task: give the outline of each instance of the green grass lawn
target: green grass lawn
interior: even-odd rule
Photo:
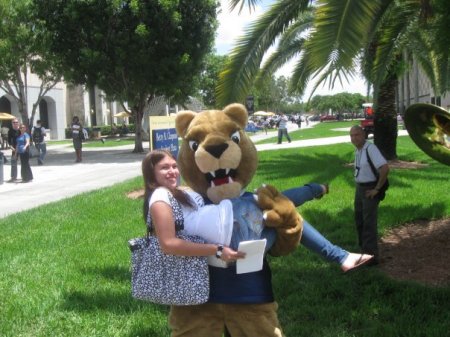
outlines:
[[[72,337],[137,336],[170,336],[167,324],[168,307],[132,300],[130,293],[130,253],[127,246],[128,239],[144,234],[145,228],[141,213],[142,200],[128,199],[126,193],[141,188],[142,178],[137,178],[99,191],[87,193],[0,219],[0,335],[7,337],[68,336]],[[286,336],[343,336],[448,336],[450,317],[450,287],[433,288],[410,282],[400,282],[388,278],[375,268],[343,275],[337,265],[331,265],[301,247],[293,254],[280,258],[270,258],[273,274],[274,291],[279,305],[279,317]],[[352,169],[344,165],[352,160],[353,148],[351,144],[337,145],[261,152],[258,172],[249,188],[251,190],[263,183],[271,183],[281,190],[313,181],[330,183],[330,194],[322,199],[310,202],[299,209],[303,216],[333,242],[349,250],[357,250],[352,210],[353,186]],[[429,164],[425,168],[413,170],[392,170],[390,176],[391,187],[379,210],[379,228],[381,232],[417,218],[432,219],[450,217],[449,168],[428,158],[405,136],[398,139],[398,153],[401,160],[414,160]]]
[[[298,140],[312,139],[319,138],[341,136],[349,135],[348,131],[333,130],[336,129],[349,128],[354,125],[359,125],[359,121],[355,120],[356,121],[350,121],[328,122],[318,123],[311,128],[302,128],[289,132],[289,136],[293,141]],[[277,133],[274,133],[274,137],[259,141],[254,143],[258,144],[275,143],[277,142]],[[283,143],[287,140],[283,137]],[[273,128],[271,131],[275,131]]]
[[[114,147],[126,145],[134,144],[135,142],[134,138],[105,138],[103,142],[99,140],[94,140],[94,139],[87,141],[83,142],[83,147],[86,148],[99,148]]]

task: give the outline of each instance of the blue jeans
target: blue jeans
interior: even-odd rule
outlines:
[[[46,143],[36,143],[35,145],[39,152],[38,163],[43,164],[47,149],[46,148]]]
[[[235,218],[231,240],[230,247],[237,250],[239,242],[248,240],[267,239],[266,252],[272,247],[276,239],[276,233],[275,229],[263,226],[262,212],[258,207],[251,194],[247,194],[239,198],[231,199]],[[334,245],[323,236],[312,226],[305,220],[303,222],[303,230],[301,242],[306,248],[318,254],[328,261],[342,264],[347,257],[349,253],[338,246]],[[309,200],[319,197],[323,193],[322,188],[319,184],[312,183],[300,187],[287,190],[282,193],[291,200],[297,207]]]
[[[308,249],[320,255],[326,260],[330,262],[335,262],[342,264],[349,254],[349,253],[338,246],[333,244],[329,241],[309,223],[304,218],[303,227],[303,231],[300,243]],[[320,196],[323,192],[321,186],[318,184],[312,183],[300,187],[287,190],[282,192],[287,197],[298,207],[307,201],[311,200]]]
[[[273,228],[265,227],[263,224],[263,212],[259,207],[251,194],[247,194],[238,198],[230,199],[233,207],[233,213],[234,217],[232,234],[230,243],[230,247],[235,250],[238,250],[239,243],[242,241],[267,239],[265,251],[267,252],[274,244],[276,237],[276,232]]]

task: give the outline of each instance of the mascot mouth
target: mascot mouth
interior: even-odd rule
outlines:
[[[207,180],[211,187],[214,187],[226,184],[233,183],[236,175],[236,170],[227,168],[228,169],[221,169],[214,171],[209,172],[205,174]]]

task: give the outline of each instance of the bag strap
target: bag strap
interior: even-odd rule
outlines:
[[[376,169],[372,161],[368,151],[369,145],[366,149],[366,154],[368,162],[373,173],[377,180],[379,179],[379,173]]]
[[[174,219],[175,225],[175,229],[176,231],[183,230],[184,228],[184,218],[183,214],[182,209],[178,200],[171,194],[169,194],[169,199],[173,212]]]
[[[184,230],[184,218],[182,209],[180,204],[178,200],[170,193],[169,192],[168,197],[173,214],[175,226],[175,231],[179,231]],[[150,224],[147,224],[147,237],[149,237],[153,232],[153,227],[151,215],[149,209],[149,214]]]

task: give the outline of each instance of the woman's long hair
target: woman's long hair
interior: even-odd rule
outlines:
[[[152,194],[157,187],[161,187],[156,182],[155,170],[155,166],[162,160],[166,157],[169,157],[175,160],[175,159],[171,152],[164,150],[153,150],[146,155],[142,162],[142,176],[143,174],[145,192],[144,194],[143,213],[143,217],[146,222],[149,210],[149,200]],[[187,194],[177,188],[172,193],[176,200],[182,204],[191,207],[195,207],[192,203]]]

